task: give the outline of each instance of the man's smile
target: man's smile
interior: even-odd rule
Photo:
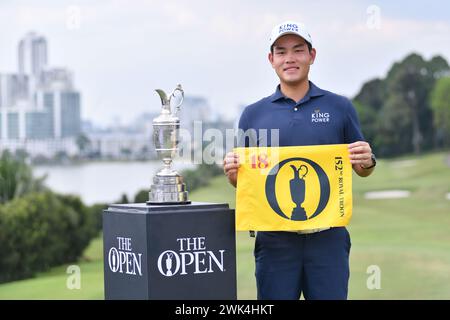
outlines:
[[[292,66],[290,67],[284,68],[283,71],[294,71],[299,69],[300,68],[296,66]]]

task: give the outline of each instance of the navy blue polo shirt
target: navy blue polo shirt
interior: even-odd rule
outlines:
[[[347,98],[319,88],[309,81],[310,87],[304,98],[297,102],[282,95],[279,84],[274,94],[246,107],[239,120],[239,128],[245,131],[252,129],[256,130],[256,136],[247,134],[245,141],[240,137],[239,146],[272,146],[270,129],[279,129],[279,146],[294,146],[336,144],[346,144],[358,141],[364,141],[356,112],[351,102]]]

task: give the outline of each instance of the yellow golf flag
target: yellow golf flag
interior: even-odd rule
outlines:
[[[352,169],[349,158],[348,145],[344,144],[334,145],[306,146],[296,147],[273,147],[235,148],[234,152],[239,154],[241,164],[238,173],[238,179],[236,197],[236,230],[274,231],[279,230],[303,230],[348,225],[352,214]]]

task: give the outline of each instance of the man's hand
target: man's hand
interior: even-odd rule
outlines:
[[[240,165],[239,159],[239,155],[235,153],[231,152],[229,152],[225,157],[223,163],[223,170],[229,181],[235,188],[237,184],[237,179],[238,169]]]
[[[350,161],[356,173],[361,177],[365,177],[371,174],[374,168],[364,169],[373,165],[373,161],[371,157],[372,155],[372,150],[369,143],[362,141],[358,141],[348,145]]]

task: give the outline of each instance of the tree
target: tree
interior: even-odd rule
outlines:
[[[138,191],[135,196],[134,199],[134,203],[143,203],[148,201],[149,199],[149,194],[150,188],[148,189],[146,189]]]
[[[411,141],[412,131],[410,111],[407,105],[403,101],[401,95],[390,95],[386,100],[383,107],[378,114],[375,124],[375,129],[376,133],[374,137],[373,145],[378,146],[376,151],[381,156],[395,156],[411,152],[412,148]]]
[[[127,194],[123,193],[122,194],[119,201],[118,202],[122,204],[128,204],[129,202]]]
[[[429,114],[428,97],[430,89],[430,77],[431,73],[427,71],[427,64],[420,55],[415,54],[411,54],[400,63],[395,65],[388,74],[388,89],[390,94],[398,96],[397,102],[406,106],[409,112],[403,115],[410,117],[411,133],[411,142],[413,149],[416,154],[420,154],[424,143],[427,139],[426,135],[432,128],[432,119]]]
[[[450,77],[450,69],[448,64],[446,60],[442,57],[438,55],[439,56],[436,56],[432,57],[428,64],[429,64],[429,69],[433,78],[436,80],[438,80],[445,77]]]
[[[371,145],[374,152],[378,155],[379,146],[375,142],[377,134],[377,126],[376,128],[377,123],[376,121],[378,113],[370,104],[366,104],[362,103],[358,100],[354,99],[353,103],[358,115],[361,126],[362,132],[366,140],[371,142]]]
[[[86,152],[89,148],[91,144],[91,142],[89,138],[85,135],[84,134],[80,134],[76,139],[76,143],[81,155],[85,155]]]
[[[433,149],[435,138],[438,132],[435,128],[436,124],[433,118],[433,111],[430,105],[430,95],[436,81],[449,74],[450,69],[446,60],[438,55],[427,61],[417,54],[410,54],[401,61],[393,64],[385,79],[376,79],[366,82],[354,99],[355,108],[357,109],[365,136],[372,144],[376,152],[383,156],[389,156],[398,155],[414,151],[417,155],[424,150]]]
[[[369,108],[375,111],[380,110],[383,106],[385,101],[386,93],[386,88],[385,82],[381,79],[377,78],[364,83],[360,91],[353,100],[363,105],[367,108]]]
[[[436,129],[436,142],[437,146],[450,147],[450,77],[446,77],[440,79],[436,82],[432,92],[430,101],[431,107],[433,111],[433,122]]]
[[[18,159],[14,157],[9,151],[4,151],[1,156],[0,161],[0,203],[4,203],[8,201],[22,196],[33,191],[40,191],[45,188],[43,184],[45,177],[37,179],[33,178],[32,169],[25,162],[24,158]]]

